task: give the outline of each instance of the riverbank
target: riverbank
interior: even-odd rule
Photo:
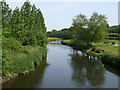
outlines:
[[[115,46],[111,44],[111,42],[110,40],[107,44],[101,43],[94,43],[93,46],[88,47],[90,46],[85,47],[84,45],[83,49],[75,46],[72,42],[71,40],[64,40],[61,42],[63,45],[67,45],[73,47],[75,49],[80,50],[84,52],[88,53],[88,54],[93,56],[96,57],[101,60],[103,64],[105,64],[109,65],[109,66],[114,68],[118,70],[119,72],[120,70],[120,65],[119,67],[120,63],[120,56],[118,54],[119,50],[118,52],[118,49],[120,46]],[[116,40],[113,41],[118,44],[118,41]]]
[[[48,42],[60,40],[62,40],[62,38],[52,37],[48,37]]]
[[[2,64],[3,62],[2,66],[3,64],[2,71],[3,69],[2,74],[3,77],[1,78],[3,79],[2,83],[4,83],[11,79],[17,77],[15,76],[23,75],[30,72],[31,71],[35,70],[36,66],[46,58],[47,52],[47,48],[42,46],[32,46],[26,45],[28,46],[21,46],[20,50],[17,51],[9,50],[6,51],[6,56],[5,54],[3,60]]]

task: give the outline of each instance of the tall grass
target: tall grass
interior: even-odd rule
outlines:
[[[24,73],[35,69],[35,65],[33,64],[37,63],[37,64],[43,60],[43,57],[46,57],[47,51],[46,47],[37,47],[27,46],[23,46],[21,50],[19,52],[9,51],[7,52],[9,52],[6,57],[8,58],[6,59],[5,57],[3,60],[3,76],[10,76],[10,77],[15,75],[16,74],[20,73]]]

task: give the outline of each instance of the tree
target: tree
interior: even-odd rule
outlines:
[[[89,34],[88,25],[88,21],[86,16],[82,14],[79,15],[75,17],[77,18],[73,19],[73,28],[72,26],[73,34],[73,41],[81,44],[83,43],[84,44],[88,44],[89,42],[89,37],[88,39],[89,35],[88,32]]]
[[[97,13],[93,13],[93,14],[90,19],[87,19],[85,15],[81,14],[75,17],[77,18],[73,19],[73,28],[72,26],[73,34],[73,41],[80,44],[88,45],[92,45],[92,42],[98,42],[103,40],[103,38],[104,40],[107,33],[107,29],[108,25],[107,23],[107,19],[104,15],[100,15]]]
[[[7,38],[12,38],[10,37],[14,38],[22,43],[22,45],[41,45],[43,44],[44,46],[47,40],[46,39],[46,29],[43,16],[41,11],[34,6],[36,5],[31,5],[30,2],[26,1],[22,6],[20,9],[17,6],[13,12],[12,11],[8,6],[9,5],[5,3],[7,2],[2,2],[2,13],[3,11],[2,16],[3,31],[3,35]]]
[[[3,0],[1,3],[2,3],[2,22],[3,28],[5,28],[9,27],[10,23],[11,14],[12,10],[10,9],[8,4]]]
[[[1,6],[2,14],[2,20],[1,18],[2,22],[2,34],[6,37],[10,37],[11,36],[11,32],[10,29],[11,31],[10,27],[11,23],[10,24],[11,14],[12,10],[10,9],[8,4],[3,0],[4,1],[1,1],[2,8]]]
[[[11,29],[12,37],[16,38],[18,41],[21,37],[19,36],[21,36],[19,32],[21,31],[21,14],[18,7],[17,6],[13,12],[10,22],[11,22]]]
[[[101,15],[97,13],[93,13],[93,14],[89,20],[88,28],[90,32],[90,38],[89,36],[90,40],[92,46],[92,42],[98,42],[104,40],[106,35],[107,35],[107,26],[108,28],[107,19],[104,15]]]

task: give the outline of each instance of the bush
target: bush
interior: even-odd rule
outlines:
[[[114,42],[112,42],[112,45],[116,43]]]
[[[105,64],[107,64],[113,67],[118,69],[119,71],[120,69],[120,65],[119,67],[120,63],[120,56],[115,56],[107,54],[103,54],[105,55],[101,55],[97,58],[101,59],[101,61]]]
[[[10,49],[15,51],[20,49],[21,47],[21,43],[14,38],[5,38],[4,36],[3,41],[3,49]]]
[[[2,32],[2,36],[3,35],[7,38],[11,37],[12,34],[9,28],[3,28]]]
[[[64,40],[60,42],[64,45],[72,46],[70,45],[72,45],[72,41],[70,40]]]
[[[2,58],[7,59],[8,50],[4,49],[2,51]]]

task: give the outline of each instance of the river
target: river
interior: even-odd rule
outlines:
[[[23,76],[13,79],[6,84],[5,87],[10,88],[118,88],[118,81],[119,75],[113,73],[104,68],[104,66],[101,62],[100,60],[95,59],[83,52],[72,49],[71,47],[60,44],[58,41],[56,41],[49,43],[47,46],[48,50],[47,59],[41,63],[41,64],[36,70],[29,73]]]

